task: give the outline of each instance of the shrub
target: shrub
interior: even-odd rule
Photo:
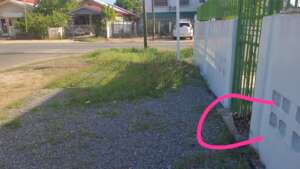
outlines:
[[[75,0],[41,0],[43,1],[39,1],[39,5],[31,12],[30,12],[22,19],[16,22],[15,25],[16,28],[20,29],[21,32],[26,33],[27,33],[32,36],[40,38],[46,38],[48,34],[48,27],[67,27],[68,25],[69,17],[68,12],[78,6],[78,2]],[[26,23],[27,21],[27,25],[26,27]]]

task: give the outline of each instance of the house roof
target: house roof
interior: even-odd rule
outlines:
[[[16,0],[18,1],[27,3],[32,4],[34,5],[35,3],[36,5],[38,0]]]
[[[21,6],[29,6],[33,7],[35,4],[34,2],[37,0],[2,0],[1,2],[0,0],[0,5],[6,4],[7,3],[11,3]]]
[[[123,8],[119,7],[115,5],[104,2],[101,0],[86,0],[82,2],[82,7],[79,8],[71,12],[72,14],[88,10],[92,13],[96,12],[99,13],[101,12],[103,7],[109,6],[113,8],[119,15],[123,15],[128,16],[138,17],[137,15],[130,11]]]
[[[72,14],[83,15],[100,15],[100,12],[94,9],[87,7],[81,7],[71,12]]]
[[[104,2],[101,0],[92,0],[95,2],[101,5],[105,6],[109,6],[113,8],[116,12],[123,13],[123,14],[137,16],[136,14],[130,11],[115,5]]]

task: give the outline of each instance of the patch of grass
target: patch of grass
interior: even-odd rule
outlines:
[[[41,143],[44,144],[56,145],[60,144],[64,142],[67,142],[75,138],[75,134],[73,133],[68,132],[64,131],[63,132],[59,132],[55,133],[52,134],[47,137],[45,142]]]
[[[7,113],[7,112],[4,111],[0,109],[0,122],[7,120],[9,117]]]
[[[60,110],[64,108],[64,104],[62,102],[58,101],[52,101],[46,105],[45,106],[46,109],[56,110]]]
[[[181,59],[191,59],[193,55],[193,49],[191,48],[184,48],[186,49],[182,49],[180,53]]]
[[[96,133],[83,128],[80,128],[79,133],[81,137],[92,139],[100,139],[100,138],[99,135],[98,137]]]
[[[177,169],[199,168],[222,169],[250,169],[250,167],[246,160],[241,155],[242,151],[236,150],[232,151],[214,152],[198,152],[194,154],[187,156],[180,160],[175,163],[174,168]]]
[[[214,144],[224,144],[222,145],[232,143],[235,141],[233,136],[231,134],[227,128],[223,128],[219,135],[217,137],[215,141],[214,139]]]
[[[251,155],[251,151],[247,148],[241,148],[239,149],[223,151],[204,151],[201,149],[197,153],[189,155],[183,158],[175,163],[175,169],[200,168],[221,169],[250,169],[249,165],[246,160],[245,154]],[[226,127],[226,126],[220,128],[219,134],[216,137],[209,139],[211,144],[223,145],[229,144],[235,142],[234,138]],[[207,120],[212,120],[216,121],[220,120],[220,115],[214,112],[209,116]]]
[[[30,144],[22,144],[16,145],[16,150],[21,152],[24,151],[31,151],[37,148],[38,146],[38,144],[34,143]]]
[[[102,118],[114,118],[120,115],[121,114],[120,111],[119,111],[115,109],[111,111],[98,112],[97,115],[98,116]]]
[[[80,38],[76,38],[75,41],[84,42],[94,42],[103,41],[107,41],[107,39],[103,37],[82,37]]]
[[[89,63],[88,67],[82,69],[78,72],[67,75],[52,82],[48,86],[48,88],[63,88],[68,89],[68,92],[74,105],[86,104],[87,100],[90,104],[108,102],[119,100],[131,100],[138,99],[142,97],[159,97],[167,89],[180,87],[183,84],[189,79],[196,78],[200,78],[199,73],[197,68],[184,61],[177,62],[175,59],[175,52],[165,51],[160,51],[153,49],[141,50],[143,49],[120,49],[100,50],[90,54],[85,57],[85,61]]]
[[[16,109],[18,109],[23,106],[26,100],[27,99],[20,99],[16,101],[15,101],[4,108],[7,110]]]
[[[183,159],[182,159],[176,163],[174,168],[177,169],[186,169],[186,167],[192,168],[195,164],[204,164],[206,159],[207,158],[205,153],[203,152],[198,152],[193,155],[186,157]]]
[[[22,127],[20,119],[14,119],[4,124],[3,127],[10,129],[17,129]]]
[[[144,113],[145,116],[149,117],[150,116],[154,116],[155,114],[153,112],[146,110]]]
[[[153,131],[157,132],[162,133],[166,131],[168,126],[163,122],[160,121],[156,119],[157,120],[144,120],[134,121],[129,124],[129,130],[133,132],[140,132]]]

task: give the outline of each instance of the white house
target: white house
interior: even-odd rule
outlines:
[[[176,1],[178,0],[145,0],[146,11],[148,20],[148,24],[149,28],[148,29],[150,32],[153,31],[153,15],[155,18],[155,30],[157,34],[165,36],[170,36],[175,25],[176,21]],[[194,22],[194,18],[197,12],[198,7],[202,5],[203,3],[207,1],[208,0],[180,0],[180,18],[190,20],[193,24]],[[152,11],[152,7],[153,5],[153,9]]]
[[[136,30],[136,22],[140,19],[137,15],[132,12],[122,8],[115,5],[109,4],[101,0],[82,0],[79,8],[72,11],[70,13],[72,17],[71,30],[71,34],[75,35],[96,34],[96,30],[100,28],[96,24],[103,18],[102,12],[105,7],[109,6],[115,11],[116,15],[116,20],[113,22],[107,25],[106,30],[106,37],[117,36],[123,36],[126,34],[135,34]]]
[[[178,0],[146,0],[146,11],[148,15],[148,17],[152,18],[152,6],[154,6],[154,11],[156,19],[161,20],[175,20],[176,14],[176,1]],[[180,9],[181,19],[188,19],[192,21],[193,21],[195,15],[199,6],[205,2],[207,0],[180,0]]]
[[[26,12],[33,9],[34,3],[35,5],[35,0],[0,0],[0,36],[15,36],[15,35],[17,31],[14,27],[14,22],[20,18],[22,18],[24,17]]]

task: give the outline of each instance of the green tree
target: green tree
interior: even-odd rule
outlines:
[[[17,22],[16,22],[15,26],[21,30],[23,32],[25,32],[31,34],[31,35],[39,38],[43,38],[47,37],[48,33],[48,27],[67,27],[70,19],[68,13],[69,12],[79,6],[77,0],[39,0],[38,6],[31,12],[28,13],[24,18]],[[25,17],[27,24],[28,32],[26,32]]]
[[[116,19],[116,14],[115,10],[111,7],[110,6],[106,6],[102,11],[102,14],[103,24],[101,25],[105,26],[106,37],[109,38],[110,34],[109,36],[109,31],[111,28],[110,23]]]
[[[141,13],[141,0],[116,0],[116,4],[115,2],[116,5],[128,10],[133,12],[138,15],[142,14]]]
[[[105,6],[102,12],[103,19],[107,22],[114,21],[116,18],[116,14],[115,10],[111,7],[110,6],[106,6],[106,8]]]
[[[35,9],[34,12],[39,13],[45,15],[52,15],[54,11],[59,12],[61,12],[67,14],[67,12],[68,12],[80,6],[77,0],[39,0],[38,5]]]

